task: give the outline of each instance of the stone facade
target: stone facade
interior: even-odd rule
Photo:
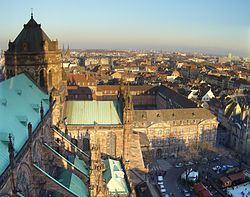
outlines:
[[[0,195],[3,194],[14,195],[15,191],[22,193],[25,196],[39,196],[45,192],[43,188],[39,187],[39,177],[36,176],[36,172],[33,167],[33,163],[35,163],[47,171],[52,172],[51,167],[46,159],[48,157],[43,150],[43,143],[51,144],[53,140],[52,136],[50,132],[51,118],[51,112],[49,112],[43,119],[37,128],[35,132],[33,132],[30,136],[29,129],[27,129],[27,133],[29,133],[29,139],[26,143],[23,148],[13,160],[13,169],[11,164],[0,177]],[[13,173],[13,177],[11,176]]]
[[[202,108],[184,109],[160,110],[139,110],[135,111],[134,128],[135,131],[145,133],[150,141],[150,146],[154,156],[159,158],[173,155],[177,156],[178,152],[184,151],[189,145],[193,143],[197,143],[205,141],[210,143],[210,144],[214,145],[216,141],[217,129],[218,123],[215,116],[214,116],[208,111]]]
[[[31,77],[41,87],[48,92],[53,88],[59,89],[61,84],[62,78],[61,53],[61,51],[58,47],[58,41],[51,41],[47,35],[43,31],[40,24],[37,24],[35,20],[31,17],[30,21],[26,24],[25,24],[23,29],[14,42],[9,42],[9,47],[5,54],[6,77],[8,78],[16,75],[20,73],[24,72],[28,73]],[[33,34],[28,37],[27,36],[28,33]]]

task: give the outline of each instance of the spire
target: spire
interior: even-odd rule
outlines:
[[[31,8],[31,19],[33,19],[33,8]]]
[[[44,115],[44,111],[42,102],[41,100],[40,113],[40,117],[42,121]]]
[[[14,195],[15,197],[16,195],[16,185],[15,181],[14,168],[15,168],[14,163],[14,146],[12,141],[12,137],[10,133],[9,135],[9,139],[8,148],[9,156],[11,171],[11,179],[12,187],[12,191]]]

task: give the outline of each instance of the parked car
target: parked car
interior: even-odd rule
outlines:
[[[166,193],[166,189],[164,188],[160,190],[162,194],[163,193]]]
[[[183,163],[178,163],[174,166],[177,168],[179,168],[183,167]]]
[[[194,164],[192,161],[187,161],[189,162],[185,163],[185,166],[190,166]]]
[[[190,197],[191,195],[189,191],[185,189],[183,189],[184,196],[186,197]]]
[[[212,158],[212,160],[213,162],[220,161],[220,157],[216,157]]]
[[[161,181],[158,181],[158,185],[163,185],[165,184]]]
[[[207,164],[208,160],[206,157],[204,158],[202,158],[201,161],[202,164]]]
[[[214,171],[218,171],[221,170],[221,166],[215,166],[211,169]]]
[[[157,178],[158,182],[162,182],[163,180],[163,176],[158,176],[158,180]]]

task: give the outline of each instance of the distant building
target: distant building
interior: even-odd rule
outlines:
[[[201,108],[188,108],[184,109],[173,109],[151,110],[134,110],[134,130],[140,132],[146,133],[150,142],[150,146],[153,152],[153,156],[160,158],[175,155],[177,156],[179,152],[184,151],[190,144],[202,142],[207,142],[211,144],[211,145],[215,145],[216,140],[217,130],[218,123],[215,116],[211,114],[208,110]]]

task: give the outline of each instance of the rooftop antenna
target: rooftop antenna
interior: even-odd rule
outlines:
[[[31,18],[33,18],[33,8],[31,8]]]

